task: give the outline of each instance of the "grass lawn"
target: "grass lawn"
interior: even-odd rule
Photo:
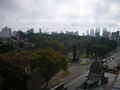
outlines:
[[[80,58],[94,58],[94,56],[93,55],[89,55],[87,56],[86,54],[82,54],[81,53]]]
[[[82,66],[91,64],[91,62],[89,61],[84,62],[86,63],[80,64]]]
[[[68,74],[69,76],[69,71],[65,70],[65,72],[64,70],[61,76],[61,78],[63,78],[67,76]]]

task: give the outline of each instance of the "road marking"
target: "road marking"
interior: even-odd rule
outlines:
[[[77,80],[85,76],[88,72],[89,71],[86,72],[77,78],[66,85],[64,86],[67,87],[73,83]]]

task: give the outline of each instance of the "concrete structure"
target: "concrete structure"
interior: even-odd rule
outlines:
[[[106,28],[103,28],[103,30],[102,37],[107,38],[110,40],[111,40],[111,34],[109,30],[108,32]]]
[[[75,34],[73,35],[79,35],[79,32],[77,31],[73,33]]]
[[[95,36],[98,37],[100,36],[100,28],[96,28],[95,32]]]
[[[64,33],[61,29],[60,34],[64,34]]]
[[[79,35],[78,31],[75,32],[71,31],[66,31],[66,34],[73,35]]]
[[[7,38],[12,36],[12,29],[7,27],[7,25],[4,29],[3,27],[2,30],[0,33],[0,37],[3,38]]]
[[[42,31],[41,28],[39,28],[39,32],[41,35]]]
[[[34,28],[29,28],[31,29],[27,30],[27,33],[34,33]]]
[[[90,32],[90,36],[95,36],[94,29],[91,29]]]
[[[83,33],[82,36],[85,36],[85,33]]]
[[[102,35],[104,38],[108,38],[107,31],[107,29],[105,28],[103,28],[103,32]]]
[[[111,39],[116,41],[116,32],[112,32],[112,34]]]
[[[53,31],[53,32],[50,33],[52,34],[58,34],[58,32],[57,31]]]
[[[118,44],[120,44],[120,31],[116,31],[118,32],[112,32],[111,40],[113,40],[117,41]]]
[[[89,30],[86,31],[86,36],[89,36]]]
[[[109,30],[107,33],[107,36],[110,41],[111,39],[111,34]]]
[[[117,31],[116,34],[116,40],[119,45],[120,43],[120,31]]]
[[[13,31],[12,36],[16,36],[17,35],[17,31]]]

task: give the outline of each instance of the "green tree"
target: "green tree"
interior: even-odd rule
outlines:
[[[1,44],[0,45],[0,53],[7,53],[12,50],[15,50],[15,46],[14,45],[5,43],[6,44],[3,43]]]
[[[101,45],[97,44],[99,45],[95,44],[97,45],[92,45],[92,47],[91,47],[93,52],[94,52],[96,56],[104,56],[113,49],[110,49],[112,48],[106,45]]]

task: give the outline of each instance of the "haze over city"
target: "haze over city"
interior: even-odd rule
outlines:
[[[98,27],[104,27],[108,28],[109,31],[115,31],[119,30],[120,22],[119,23],[120,18],[119,13],[120,15],[119,4],[120,6],[120,1],[118,0],[23,0],[25,1],[17,0],[0,0],[0,29],[5,26],[11,27],[14,30],[20,30],[18,29],[25,31],[30,28],[35,28],[35,31],[38,32],[38,28],[42,28],[43,32],[59,31],[66,31],[66,30],[70,31],[74,31],[78,30],[80,34],[84,32],[86,32],[87,29]]]

